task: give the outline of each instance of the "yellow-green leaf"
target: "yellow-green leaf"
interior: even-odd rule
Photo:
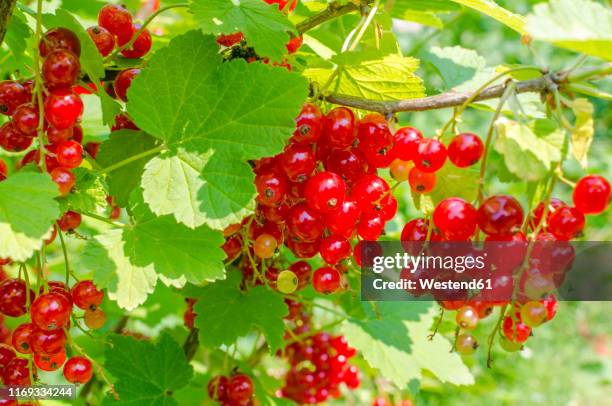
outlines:
[[[594,132],[593,111],[594,109],[592,104],[585,98],[579,98],[574,100],[571,107],[576,117],[576,121],[572,135],[572,151],[573,155],[583,168],[587,168],[587,157],[593,138]]]
[[[450,0],[452,1],[473,9],[478,11],[496,20],[518,32],[521,34],[525,34],[525,20],[524,16],[512,12],[500,6],[495,2],[491,0]]]

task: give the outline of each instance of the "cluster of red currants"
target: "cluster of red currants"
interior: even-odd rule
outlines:
[[[36,378],[36,370],[53,371],[63,367],[63,373],[66,380],[71,383],[80,384],[88,382],[93,374],[92,363],[86,356],[73,355],[67,361],[66,344],[69,339],[70,320],[74,306],[85,311],[83,317],[86,325],[91,329],[101,328],[105,321],[105,314],[99,307],[105,295],[89,280],[80,281],[69,290],[63,282],[49,281],[47,286],[42,286],[37,297],[32,290],[27,288],[26,281],[19,279],[6,279],[0,283],[0,311],[4,316],[19,317],[29,313],[30,321],[16,327],[11,338],[11,344],[0,344],[0,368],[3,384],[8,385],[31,385]]]
[[[241,373],[237,373],[234,371],[230,377],[219,375],[212,378],[207,385],[208,395],[211,399],[216,401],[223,406],[251,406],[254,404],[253,399],[253,394],[254,388],[252,380],[248,375]]]
[[[333,336],[325,332],[318,332],[302,340],[293,342],[287,345],[282,355],[288,359],[289,369],[286,374],[284,386],[280,390],[278,395],[292,400],[300,404],[315,404],[324,402],[330,398],[337,398],[341,395],[340,384],[344,383],[348,389],[356,389],[360,384],[359,371],[356,366],[348,364],[349,359],[356,354],[355,348],[351,348],[343,336]],[[310,328],[310,316],[300,311],[293,319],[295,326],[293,330],[293,336],[307,334]],[[292,335],[287,335],[285,339],[291,339]]]

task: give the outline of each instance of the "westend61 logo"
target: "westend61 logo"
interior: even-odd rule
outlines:
[[[361,253],[361,295],[363,301],[408,300],[478,300],[491,301],[536,300],[553,293],[562,300],[604,301],[612,299],[612,280],[611,276],[612,244],[607,242],[488,242],[479,244],[468,242],[405,242],[364,242]]]

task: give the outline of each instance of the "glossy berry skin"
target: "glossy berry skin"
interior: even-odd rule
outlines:
[[[340,279],[341,281],[340,273],[334,268],[328,266],[324,266],[315,270],[312,276],[312,284],[315,290],[320,293],[324,294],[328,294],[333,293],[339,289],[340,285]]]
[[[72,141],[63,141],[57,146],[56,153],[56,159],[60,165],[66,168],[74,168],[78,167],[81,163],[83,158],[83,153],[82,146],[78,142]]]
[[[25,323],[20,325],[14,330],[12,335],[11,342],[16,351],[23,354],[27,354],[32,353],[32,347],[30,343],[32,335],[37,328],[34,324],[30,323]]]
[[[310,207],[319,212],[325,214],[335,211],[341,206],[344,200],[346,191],[346,185],[342,178],[333,172],[325,171],[317,174],[308,179],[305,189],[306,202]]]
[[[424,172],[435,172],[444,166],[447,156],[447,151],[445,146],[439,141],[433,138],[424,138],[419,143],[416,155],[413,160],[416,168]]]
[[[62,295],[53,292],[49,292],[41,295],[35,299],[31,306],[30,312],[32,321],[38,328],[49,331],[63,328],[68,325],[72,308],[70,302]]]
[[[253,383],[250,377],[244,374],[237,374],[230,378],[228,385],[227,392],[228,399],[239,403],[244,402],[249,400],[253,394],[254,386],[253,388]]]
[[[299,182],[304,180],[314,171],[316,164],[316,160],[311,146],[300,144],[290,144],[280,156],[280,165],[291,182]]]
[[[61,49],[53,51],[46,57],[42,66],[42,73],[46,86],[50,88],[59,88],[71,86],[76,82],[80,71],[80,63],[78,57],[68,50]]]
[[[506,316],[503,323],[503,332],[506,338],[511,341],[517,343],[524,343],[529,337],[531,333],[531,328],[524,324],[520,320],[520,316],[517,315],[517,319],[516,324],[511,316]]]
[[[326,215],[325,223],[326,223],[328,229],[333,233],[338,234],[347,238],[351,237],[361,214],[361,212],[354,200],[350,199],[346,199],[339,208],[339,209]]]
[[[363,151],[369,150],[376,151],[386,148],[390,148],[393,137],[389,129],[386,119],[381,115],[377,113],[368,114],[359,121],[357,131],[359,143],[359,148]]]
[[[291,140],[300,143],[311,143],[317,141],[321,135],[323,122],[323,114],[317,105],[310,103],[305,103],[296,119],[296,129]]]
[[[50,331],[46,331],[35,327],[30,337],[30,342],[33,353],[50,354],[56,354],[64,349],[67,339],[63,329],[59,329]]]
[[[26,149],[31,145],[34,138],[21,132],[15,128],[13,122],[9,121],[0,126],[0,146],[5,150],[11,152],[20,152]]]
[[[393,140],[396,158],[405,161],[412,161],[416,156],[419,144],[423,137],[422,133],[418,129],[411,127],[398,128],[393,136]]]
[[[79,308],[85,310],[92,310],[98,307],[102,302],[104,298],[104,293],[102,290],[98,290],[92,280],[83,280],[74,285],[70,291],[74,304]]]
[[[299,203],[292,207],[288,215],[287,222],[287,226],[290,233],[294,236],[303,241],[314,241],[318,239],[322,236],[324,227],[320,214],[304,203]]]
[[[127,92],[133,80],[136,76],[140,74],[140,69],[136,68],[131,68],[123,70],[119,73],[115,79],[114,84],[114,88],[115,94],[121,101],[128,102]]]
[[[218,401],[223,401],[227,400],[227,393],[229,381],[228,377],[222,376],[214,376],[208,383],[207,388],[207,392],[210,399]]]
[[[6,80],[7,81],[0,81],[0,114],[11,116],[19,106],[30,101],[28,93],[24,87],[18,82]]]
[[[28,360],[24,358],[16,358],[11,361],[8,364],[2,371],[2,380],[5,385],[31,385],[29,370],[28,365]]]
[[[456,322],[459,327],[463,329],[470,330],[474,329],[477,325],[479,318],[477,311],[473,307],[469,306],[464,306],[457,310],[456,318]]]
[[[389,186],[385,180],[375,175],[365,175],[355,183],[351,191],[351,196],[355,201],[359,209],[363,211],[370,210],[377,205],[378,201],[380,201],[389,190]]]
[[[73,211],[67,211],[57,222],[61,230],[65,232],[74,230],[80,225],[81,221],[81,214]]]
[[[62,367],[67,357],[66,352],[63,348],[62,350],[56,353],[52,354],[48,354],[36,353],[34,356],[34,363],[36,367],[44,371],[55,371]]]
[[[15,111],[12,116],[12,121],[15,128],[24,134],[32,137],[36,135],[37,130],[39,123],[39,110],[31,103],[26,103],[19,106]]]
[[[262,204],[272,206],[276,205],[286,198],[288,191],[288,182],[283,173],[269,171],[271,172],[260,173],[255,178],[255,184],[258,194],[257,199]]]
[[[85,311],[84,316],[84,321],[87,327],[91,330],[95,330],[99,329],[103,327],[106,321],[106,313],[100,308],[93,310],[89,310]]]
[[[100,54],[104,57],[109,55],[113,50],[115,46],[115,37],[108,30],[103,27],[99,26],[93,26],[88,28],[87,27],[87,32],[93,41]]]
[[[382,234],[385,226],[385,222],[379,213],[375,212],[366,212],[361,215],[357,229],[357,233],[361,238],[365,240],[374,241],[378,239]]]
[[[475,208],[464,200],[460,198],[451,197],[443,200],[437,205],[434,211],[433,216],[434,223],[438,229],[443,232],[446,238],[450,240],[465,240],[471,237],[475,232],[477,224],[477,212]]]
[[[231,47],[235,44],[237,44],[244,40],[244,36],[242,32],[234,32],[236,33],[226,34],[222,34],[218,36],[217,36],[216,40],[217,44],[227,47]]]
[[[454,165],[460,168],[468,167],[474,164],[480,160],[484,152],[484,146],[481,140],[477,135],[470,133],[462,133],[455,136],[448,145],[448,158]]]
[[[93,374],[93,370],[91,361],[85,357],[81,356],[74,356],[67,361],[64,365],[63,374],[66,380],[71,383],[78,384],[83,384],[89,381]]]
[[[581,233],[584,228],[585,222],[585,218],[583,213],[575,207],[566,206],[558,209],[553,213],[551,214],[549,222],[548,231],[558,240],[566,241],[576,237]]]
[[[27,312],[26,308],[27,300],[26,285],[23,280],[15,279],[6,279],[0,283],[0,312],[5,315],[12,317],[18,317],[23,315]],[[30,299],[33,300],[34,296],[34,292],[30,290]]]
[[[132,25],[132,16],[128,10],[121,6],[108,4],[101,8],[98,15],[98,25],[104,28],[114,35],[118,37],[124,38],[131,35],[133,26]]]
[[[425,241],[428,233],[429,225],[428,220],[422,218],[418,218],[410,221],[406,223],[402,230],[401,235],[401,241],[414,241],[418,242]],[[432,240],[436,241],[434,237],[436,235],[436,231],[432,231]]]
[[[325,161],[325,169],[341,176],[346,183],[352,184],[366,173],[367,169],[367,163],[363,154],[356,148],[346,150],[338,149],[332,150],[328,155]]]
[[[74,125],[83,112],[84,106],[81,98],[70,90],[66,89],[58,89],[50,92],[45,101],[44,108],[45,117],[49,123],[57,129],[60,130],[66,129]]]
[[[351,110],[345,107],[338,107],[329,111],[323,121],[323,133],[331,145],[338,148],[344,148],[352,145],[355,140],[356,136],[355,116]]]
[[[16,354],[14,348],[7,344],[1,343],[0,344],[0,371],[6,367],[16,356]]]
[[[409,183],[411,188],[413,192],[418,193],[428,193],[432,191],[435,187],[436,183],[436,174],[431,172],[424,172],[415,167],[410,170],[409,176]]]
[[[253,250],[256,256],[263,259],[267,259],[273,257],[275,252],[278,245],[276,238],[268,234],[262,234],[257,237],[253,244]]]
[[[152,45],[152,39],[151,34],[149,30],[145,28],[138,36],[130,47],[122,50],[121,53],[124,57],[134,59],[141,58],[147,54],[150,50]],[[133,29],[133,36],[140,30],[141,26],[140,24],[134,24]],[[129,40],[124,43],[119,42],[119,45],[122,46],[131,40],[131,36]]]
[[[44,35],[39,44],[39,52],[42,57],[47,57],[52,52],[59,49],[68,50],[78,57],[81,55],[81,44],[76,34],[70,30],[60,27],[49,29]]]
[[[573,201],[576,208],[584,214],[598,214],[604,211],[607,207],[610,201],[611,189],[610,184],[604,177],[597,175],[587,175],[579,180],[575,187],[573,194]]]
[[[65,196],[70,193],[76,181],[76,177],[66,168],[62,167],[58,167],[52,170],[50,174],[52,180],[58,187],[61,196]]]
[[[367,148],[361,150],[366,159],[369,166],[373,168],[386,168],[390,166],[392,162],[396,159],[395,151],[390,145],[379,149]]]
[[[531,217],[529,225],[533,231],[539,226],[543,216],[544,212],[544,202],[542,202],[532,211]],[[551,198],[545,222],[542,226],[544,231],[546,228],[546,226],[550,220],[550,216],[559,208],[567,206],[567,204],[561,200],[556,198]]]
[[[507,195],[496,195],[488,198],[482,203],[478,211],[478,221],[480,229],[488,235],[492,235],[503,236],[512,234],[520,228],[524,218],[523,210],[520,204],[514,197]]]
[[[352,250],[350,242],[344,237],[336,235],[331,235],[322,239],[319,247],[319,251],[322,259],[329,265],[336,265],[340,261],[346,258],[350,255]]]

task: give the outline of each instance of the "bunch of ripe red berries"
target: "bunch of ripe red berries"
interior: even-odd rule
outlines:
[[[251,378],[247,375],[242,373],[238,373],[234,371],[230,377],[219,375],[212,378],[208,384],[208,396],[219,403],[224,406],[250,406],[254,405],[253,398],[254,386]]]
[[[74,306],[85,311],[82,317],[89,329],[99,329],[105,323],[105,314],[99,307],[105,295],[89,280],[80,281],[69,290],[63,282],[51,281],[45,286],[41,286],[38,297],[33,290],[27,288],[27,282],[21,279],[5,279],[0,284],[0,314],[11,317],[20,317],[28,313],[30,320],[16,327],[12,334],[11,344],[0,344],[0,371],[4,385],[31,385],[36,378],[36,370],[53,371],[63,368],[64,377],[68,382],[82,384],[90,380],[93,374],[92,363],[88,358],[82,355],[74,355],[67,359],[66,344],[70,342],[69,330]],[[74,350],[75,346],[69,346]]]

